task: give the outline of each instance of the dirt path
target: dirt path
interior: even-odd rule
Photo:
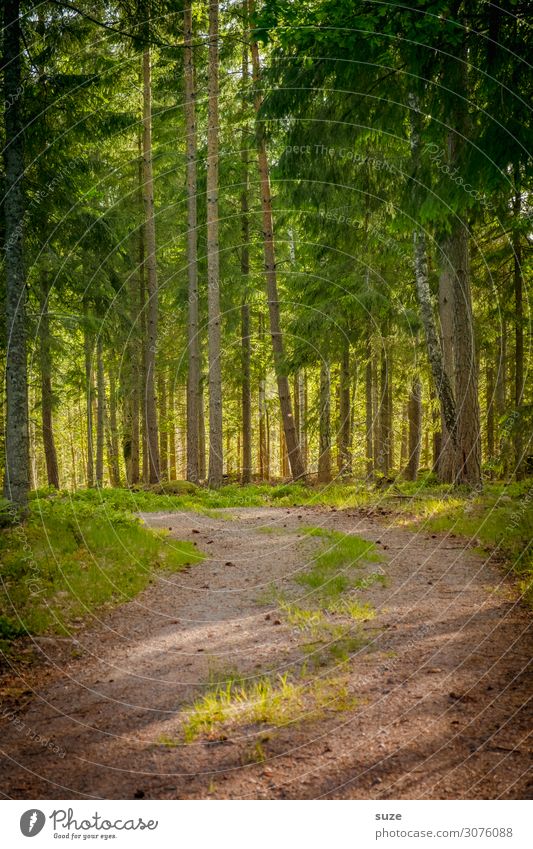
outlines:
[[[44,660],[38,669],[9,681],[9,695],[19,694],[0,718],[2,741],[2,793],[11,798],[499,798],[532,798],[529,694],[532,685],[527,670],[533,644],[530,613],[519,605],[498,568],[467,549],[461,540],[399,530],[358,512],[308,508],[248,508],[214,516],[191,514],[150,514],[143,517],[151,526],[171,529],[171,539],[193,539],[210,558],[180,574],[161,576],[138,599],[108,613],[72,641],[40,640]],[[264,672],[290,672],[302,667],[302,637],[276,609],[264,604],[273,584],[279,589],[294,587],[293,576],[306,567],[320,540],[304,536],[302,528],[312,525],[353,533],[379,543],[388,585],[372,584],[360,596],[376,608],[377,617],[358,626],[365,640],[348,662],[338,664],[358,705],[339,712],[325,710],[321,720],[300,721],[269,730],[250,725],[187,744],[180,742],[179,729],[185,707],[202,694],[212,673],[235,670],[251,681]],[[318,668],[316,676],[332,673]]]

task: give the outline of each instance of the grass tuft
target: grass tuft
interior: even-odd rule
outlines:
[[[148,585],[156,570],[177,571],[204,558],[193,544],[172,539],[163,532],[154,532],[145,527],[136,517],[119,508],[98,503],[93,492],[90,499],[59,496],[32,500],[29,518],[26,523],[0,530],[0,558],[2,565],[0,592],[0,637],[9,640],[24,633],[39,634],[47,632],[67,634],[94,610],[101,611],[103,605],[115,605],[130,600]]]
[[[326,711],[338,711],[352,709],[357,703],[350,694],[346,682],[339,679],[312,679],[304,681],[291,681],[286,674],[275,678],[263,677],[250,684],[238,678],[229,678],[225,684],[217,686],[203,695],[187,712],[183,724],[183,735],[186,742],[191,742],[218,729],[247,725],[263,725],[278,727],[304,720],[315,720],[321,718]]]

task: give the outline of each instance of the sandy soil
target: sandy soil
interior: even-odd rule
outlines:
[[[39,664],[17,666],[3,681],[4,708],[0,714],[2,794],[10,798],[464,798],[532,798],[530,683],[528,671],[533,645],[530,614],[516,599],[516,591],[497,565],[475,554],[464,540],[389,527],[386,516],[308,507],[235,509],[215,516],[171,513],[143,516],[150,526],[171,530],[170,546],[180,539],[194,540],[209,559],[178,574],[160,576],[136,600],[105,613],[72,639],[39,639]],[[168,746],[161,741],[178,735],[184,708],[203,692],[212,672],[232,669],[251,679],[267,670],[290,671],[302,664],[301,635],[263,601],[270,586],[293,588],[293,576],[306,567],[320,540],[303,535],[305,525],[320,525],[378,541],[389,583],[364,590],[362,597],[377,609],[377,616],[363,625],[367,643],[341,668],[358,703],[355,708],[269,730],[247,726],[214,738]],[[258,738],[266,760],[258,763],[255,755]]]

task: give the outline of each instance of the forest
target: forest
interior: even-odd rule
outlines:
[[[531,18],[523,0],[425,0],[408,4],[370,0],[4,0],[2,11],[1,248],[0,296],[5,316],[0,329],[0,557],[0,643],[7,673],[7,699],[18,705],[13,678],[39,667],[39,640],[69,639],[153,588],[154,575],[216,568],[230,587],[235,557],[242,567],[253,556],[231,550],[231,533],[256,539],[253,557],[293,562],[277,533],[294,534],[288,546],[298,550],[297,522],[317,558],[311,572],[299,574],[309,606],[270,585],[285,578],[260,569],[250,579],[282,628],[320,633],[337,674],[362,648],[361,622],[371,621],[396,579],[371,566],[370,579],[345,577],[353,563],[388,557],[395,545],[404,552],[402,587],[410,562],[406,533],[440,563],[442,539],[461,550],[463,574],[453,584],[459,595],[478,574],[473,557],[487,559],[470,615],[476,620],[488,583],[517,598],[516,621],[502,616],[498,658],[520,623],[527,622],[532,595],[533,398],[531,332],[533,213]],[[209,697],[231,727],[232,693],[239,702],[276,701],[250,723],[273,725],[301,698],[277,655],[264,668],[282,670],[279,681],[266,672],[250,688],[238,677],[208,692],[189,716],[185,739],[212,732]],[[480,763],[479,792],[486,798],[528,792],[510,783],[502,767],[496,785]],[[14,784],[10,794],[43,798],[55,790],[43,764],[42,785]],[[112,796],[115,789],[93,774],[83,789],[72,774],[62,786]],[[258,736],[251,761],[262,770],[270,744]],[[204,613],[186,593],[177,621]],[[479,791],[443,783],[433,794],[474,795]],[[304,681],[314,706],[330,698]],[[199,778],[190,796],[213,794]],[[189,579],[208,589],[217,583],[212,577]],[[354,603],[368,585],[368,600]]]

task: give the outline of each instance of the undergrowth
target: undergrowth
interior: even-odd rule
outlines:
[[[119,604],[132,598],[149,584],[156,568],[176,571],[187,565],[200,561],[203,557],[191,543],[174,540],[163,532],[156,533],[148,529],[132,514],[109,501],[101,503],[94,492],[87,497],[67,497],[59,495],[35,498],[31,501],[29,517],[26,522],[0,530],[0,559],[2,563],[0,593],[0,639],[6,642],[24,634],[67,633],[95,610],[101,611],[103,605]]]
[[[356,706],[356,700],[350,695],[346,681],[337,677],[324,679],[316,677],[292,680],[286,674],[273,677],[264,676],[252,682],[247,682],[238,677],[228,677],[224,683],[215,685],[193,704],[185,714],[182,729],[183,736],[186,742],[191,742],[204,735],[210,735],[214,731],[221,732],[232,727],[247,725],[262,725],[278,727],[304,720],[308,721],[321,719],[327,712],[336,712],[350,709]]]

